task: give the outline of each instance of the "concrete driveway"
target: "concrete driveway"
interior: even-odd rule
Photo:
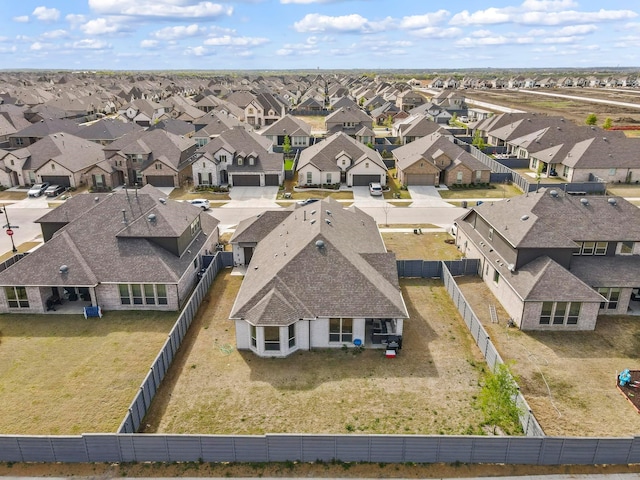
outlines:
[[[232,200],[221,208],[258,208],[279,208],[275,201],[278,191],[278,186],[258,187],[236,187],[238,186],[230,188],[229,195]]]
[[[453,206],[441,198],[435,186],[407,186],[413,202],[409,207],[449,207],[453,208]]]
[[[368,186],[354,186],[352,188],[354,200],[354,204],[359,207],[383,207],[385,204],[385,200],[383,196],[374,196],[370,195]]]

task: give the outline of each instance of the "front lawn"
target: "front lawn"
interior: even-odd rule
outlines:
[[[199,191],[194,190],[193,187],[184,187],[176,188],[170,193],[169,198],[175,200],[182,200],[184,201],[202,198],[217,202],[222,202],[230,200],[230,197],[228,192]]]
[[[0,417],[0,430],[3,434],[60,435],[116,431],[147,372],[177,317],[176,312],[105,312],[104,317],[85,319],[82,314],[72,315],[0,314],[0,403],[2,410]]]
[[[409,191],[401,188],[402,186],[398,179],[396,178],[397,174],[396,175],[397,170],[394,168],[388,170],[388,177],[387,175],[388,182],[386,186],[390,188],[383,193],[385,199],[411,199]]]

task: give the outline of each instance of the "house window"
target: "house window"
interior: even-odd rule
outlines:
[[[609,176],[615,176],[616,174],[616,168],[610,168],[609,171]]]
[[[564,166],[563,171],[563,177],[567,177],[569,173],[569,168],[568,166]]]
[[[53,162],[51,165],[51,170],[55,170],[55,165]]]
[[[249,108],[248,111],[249,114],[254,114],[254,110],[253,108]]]
[[[493,236],[494,230],[493,228],[490,228],[488,234],[488,238],[489,240],[493,240]]]
[[[140,305],[144,304],[149,305],[167,305],[167,300],[166,285],[162,284],[152,285],[154,284],[119,284],[118,287],[120,299],[122,305]]]
[[[197,269],[198,265],[198,260],[196,257],[193,262],[193,265],[194,269]]]
[[[350,318],[330,318],[329,323],[329,342],[351,342],[353,337],[353,320]]]
[[[24,142],[23,138],[19,137],[16,137],[15,140],[15,144],[18,146],[23,146],[24,144]]]
[[[226,164],[227,160],[227,156],[225,155],[220,155],[219,157],[219,161],[221,162],[225,162]]]
[[[156,163],[155,165],[155,169],[157,170],[161,170],[162,168],[162,164],[160,163]]]
[[[595,250],[595,242],[583,242],[582,247],[581,255],[593,255]]]
[[[279,327],[267,326],[263,327],[264,335],[264,346],[266,351],[280,351],[280,342],[279,335],[280,337]]]
[[[620,243],[620,254],[623,255],[629,255],[633,254],[634,244],[634,242],[624,241]]]
[[[242,157],[238,157],[237,162],[238,166],[242,166],[243,164],[243,159]]]
[[[365,168],[369,168],[369,162],[365,162]]]
[[[552,314],[553,310],[553,302],[543,302],[542,307],[542,309],[539,322],[541,325],[546,325],[550,324]]]
[[[343,158],[342,161],[342,166],[346,166],[346,159]]]
[[[306,177],[306,182],[307,184],[311,184],[312,182],[312,172],[307,172]]]
[[[201,217],[197,216],[190,226],[191,231],[191,235],[194,236],[200,229],[200,218]]]
[[[252,166],[253,166],[255,161],[253,157],[249,157],[249,165]]]
[[[577,325],[581,309],[581,302],[543,302],[539,323],[542,325],[548,325],[552,323],[554,325]]]
[[[197,147],[204,147],[208,142],[208,138],[196,138],[195,140]]]
[[[456,181],[459,185],[460,184],[463,182],[463,172],[457,172]]]
[[[14,161],[12,158],[10,161],[10,165],[13,166],[14,166]]]
[[[493,280],[496,284],[499,283],[500,275],[499,271],[497,269],[493,271],[495,272],[494,273]]]
[[[327,173],[326,178],[326,182],[327,184],[331,184],[332,182],[332,177],[331,173]]]
[[[202,162],[202,169],[206,169],[206,162]]]
[[[532,158],[531,163],[531,167],[533,170],[537,170],[537,168],[538,160],[536,158]]]
[[[142,290],[141,285],[137,284],[131,284],[131,293],[134,305],[142,305],[143,303]]]
[[[9,286],[5,288],[5,292],[8,303],[8,308],[29,308],[29,303],[27,295],[26,287],[18,286]]]
[[[577,242],[581,247],[579,251],[574,253],[574,255],[581,255],[585,256],[598,255],[606,255],[607,250],[608,246],[608,242],[598,242],[589,241],[585,242]]]
[[[144,290],[145,304],[150,305],[156,304],[155,303],[154,289],[152,284],[144,284],[143,287]]]
[[[596,242],[595,251],[595,255],[606,255],[608,244],[607,242]]]
[[[296,343],[295,334],[295,324],[292,324],[288,326],[288,344],[289,348],[291,348],[295,347]]]
[[[257,348],[257,330],[255,326],[254,325],[250,325],[250,329],[251,343],[252,347]]]
[[[479,170],[475,172],[475,176],[477,181],[481,180],[482,178],[482,171]]]
[[[608,300],[600,303],[600,309],[613,310],[617,310],[620,296],[620,288],[612,288],[602,287],[597,290],[601,295]]]

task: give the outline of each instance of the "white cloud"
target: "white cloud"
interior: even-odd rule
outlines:
[[[281,56],[288,56],[296,52],[295,50],[286,48],[283,48],[276,50],[276,55]]]
[[[410,34],[423,38],[454,38],[460,36],[462,32],[459,28],[452,27],[452,28],[427,27],[420,29],[411,31]]]
[[[91,9],[99,14],[118,15],[123,15],[135,17],[184,18],[213,18],[232,14],[233,8],[229,6],[208,1],[199,2],[195,3],[191,0],[140,0],[133,2],[130,0],[89,0],[89,5]]]
[[[373,33],[382,31],[392,26],[394,20],[389,17],[379,22],[374,22],[370,21],[358,14],[354,14],[342,16],[328,16],[314,13],[305,15],[302,20],[294,23],[294,29],[299,32],[304,33],[322,32],[329,31],[343,33]]]
[[[321,53],[318,43],[319,39],[313,36],[308,38],[305,43],[288,44],[284,44],[282,48],[276,51],[276,55],[283,56],[287,56],[291,54],[295,53],[295,55],[317,55]],[[324,37],[329,40],[331,40],[328,37]]]
[[[196,24],[185,26],[176,26],[163,28],[150,34],[155,38],[165,40],[171,40],[183,38],[196,36],[205,34],[205,30]]]
[[[35,42],[30,46],[30,50],[35,51],[40,51],[47,47],[49,45],[39,42]]]
[[[22,15],[24,16],[19,16],[13,17],[13,21],[20,23],[25,23],[29,22],[30,19],[28,15]]]
[[[111,45],[104,41],[95,39],[82,39],[84,40],[77,41],[72,44],[72,48],[83,49],[99,50],[106,49],[110,49]]]
[[[567,26],[562,28],[558,30],[555,34],[562,36],[567,35],[584,35],[589,34],[595,32],[598,28],[594,25],[588,24],[586,25],[577,25]]]
[[[110,19],[104,18],[97,18],[89,21],[80,26],[80,30],[87,35],[101,35],[115,33],[125,30],[125,27],[121,24]]]
[[[255,37],[245,37],[225,35],[224,36],[212,37],[206,39],[203,43],[209,46],[257,46],[265,44],[269,42],[269,38]]]
[[[345,1],[343,0],[280,0],[281,5],[282,4],[320,4],[335,3],[341,1]]]
[[[10,46],[4,46],[0,47],[0,53],[13,53],[17,52],[17,47],[14,45]]]
[[[151,49],[156,48],[159,44],[160,43],[156,40],[152,40],[147,39],[140,41],[140,47],[143,48]]]
[[[41,21],[48,22],[53,22],[58,20],[60,16],[60,11],[55,8],[47,8],[43,6],[37,6],[32,13],[32,15]]]
[[[66,30],[61,29],[57,29],[57,30],[50,31],[42,33],[41,37],[45,39],[55,39],[66,38],[70,35],[69,34]]]
[[[77,14],[68,14],[65,18],[70,24],[72,28],[76,28],[87,21],[87,17],[85,15]]]
[[[510,23],[524,25],[554,25],[592,23],[624,20],[634,18],[638,16],[636,12],[629,10],[607,10],[601,9],[596,12],[584,12],[573,10],[563,10],[563,8],[576,6],[575,2],[568,0],[526,0],[520,7],[490,8],[471,13],[467,10],[458,13],[452,17],[450,24],[459,26],[503,24]]]
[[[202,56],[210,55],[213,53],[209,53],[209,52],[205,47],[201,46],[191,48],[187,48],[184,53],[185,55]]]
[[[436,12],[421,15],[407,16],[403,17],[400,23],[400,27],[404,29],[414,29],[428,27],[432,27],[441,23],[451,16],[450,12],[444,10],[440,10]]]

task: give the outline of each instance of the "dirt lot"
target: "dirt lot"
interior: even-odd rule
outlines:
[[[598,125],[602,124],[606,117],[610,117],[615,125],[627,125],[640,122],[640,109],[586,102],[573,99],[568,99],[531,94],[523,90],[518,91],[506,90],[465,90],[464,95],[468,98],[497,104],[517,109],[542,113],[549,115],[562,116],[573,121],[579,125],[583,125],[587,116],[591,113],[595,113],[598,119]],[[559,88],[539,90],[545,92],[610,100],[631,103],[640,103],[640,92],[635,91],[624,92],[601,89],[580,88],[566,89]]]
[[[546,434],[552,436],[597,436],[624,437],[636,435],[640,428],[640,416],[616,388],[616,374],[625,368],[638,369],[638,352],[640,348],[640,317],[601,317],[594,332],[526,332],[506,327],[508,316],[481,280],[469,278],[457,278],[463,293],[484,325],[504,361],[513,361],[512,370],[520,377],[519,386]],[[496,304],[499,320],[498,324],[491,323],[488,306],[489,302]]]
[[[165,340],[177,316],[174,312],[168,313],[106,312],[102,319],[86,319],[81,315],[25,315],[13,314],[0,316],[0,403],[2,410],[0,417],[0,431],[4,434],[72,434],[116,431],[152,362]]]
[[[405,326],[403,350],[396,359],[385,359],[382,350],[365,349],[361,354],[350,350],[317,350],[299,353],[285,359],[262,359],[249,352],[239,352],[234,349],[234,327],[227,317],[242,279],[225,271],[218,276],[159,395],[146,419],[145,432],[224,434],[300,433],[466,434],[479,431],[481,414],[474,406],[474,397],[479,391],[478,381],[484,364],[479,351],[472,342],[464,324],[441,284],[431,280],[405,280],[401,282],[410,317]]]

